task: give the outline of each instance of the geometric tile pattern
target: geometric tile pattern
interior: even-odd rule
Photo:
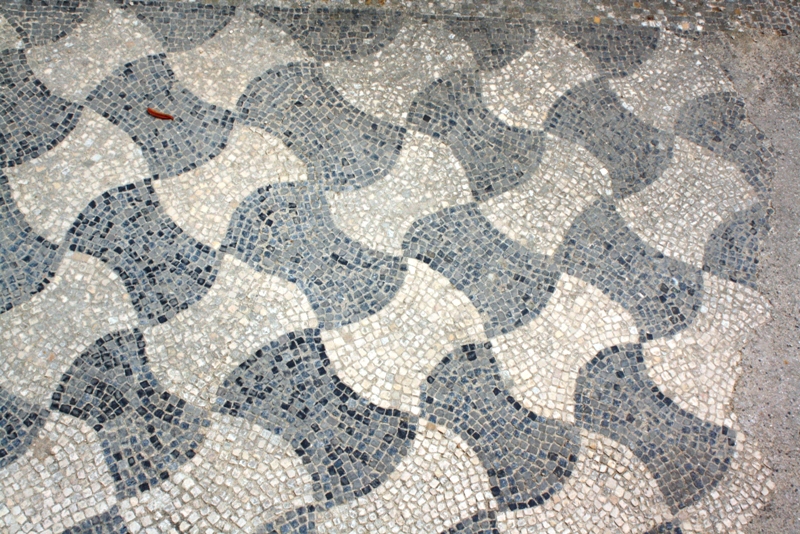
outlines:
[[[375,528],[402,532],[600,531],[680,532],[740,529],[768,499],[771,483],[757,443],[738,428],[730,401],[743,339],[769,313],[758,287],[759,252],[770,225],[770,187],[775,153],[747,118],[745,104],[710,59],[697,66],[692,31],[665,3],[669,24],[627,23],[552,15],[485,17],[366,8],[273,6],[143,0],[39,2],[13,0],[0,9],[0,142],[0,309],[5,380],[0,391],[0,524],[10,532],[50,531],[115,533],[143,531],[353,532]],[[786,32],[786,16],[748,14],[742,20]],[[724,15],[706,13],[708,27],[725,27]],[[173,116],[168,121],[148,114],[148,107]]]

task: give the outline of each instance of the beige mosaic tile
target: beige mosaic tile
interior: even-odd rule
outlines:
[[[706,94],[728,91],[733,91],[732,83],[716,62],[710,59],[698,48],[689,41],[670,33],[662,32],[656,53],[639,68],[628,76],[607,80],[611,87],[623,100],[624,104],[642,120],[661,130],[673,131],[678,110],[684,103]]]
[[[464,343],[485,341],[482,318],[463,292],[457,290],[442,276],[418,261],[410,259],[404,283],[390,304],[377,313],[337,330],[322,331],[322,338],[328,356],[342,379],[358,393],[379,406],[389,406],[413,413],[419,413],[419,387],[436,364],[453,349]]]
[[[53,280],[44,290],[25,302],[0,316],[0,386],[38,405],[47,406],[55,386],[72,363],[86,348],[105,334],[137,325],[136,313],[122,282],[116,274],[98,259],[78,253],[67,252]]]
[[[81,211],[85,209],[91,200],[113,187],[140,181],[150,175],[147,163],[138,147],[126,133],[106,119],[85,107],[80,121],[74,130],[57,146],[40,157],[24,164],[7,169],[12,196],[28,222],[35,231],[53,243],[62,243],[66,233]]]
[[[415,94],[437,79],[451,71],[462,69],[474,69],[475,65],[469,47],[439,21],[408,20],[392,41],[381,50],[372,55],[348,62],[326,63],[324,67],[326,77],[335,85],[345,99],[359,109],[374,116],[396,124],[404,124],[407,112]]]
[[[11,48],[21,48],[23,44],[19,36],[11,25],[6,20],[1,14],[0,16],[0,50],[5,50]]]
[[[496,228],[527,248],[546,255],[553,255],[562,242],[564,236],[576,216],[599,196],[611,194],[611,182],[606,169],[589,152],[575,144],[547,134],[545,144],[546,148],[540,164],[530,175],[522,185],[479,204],[482,213]]]
[[[201,242],[218,249],[224,239],[234,211],[247,196],[258,189],[274,183],[307,180],[306,167],[279,139],[260,129],[235,123],[224,152],[204,165],[175,177],[156,181],[153,185],[166,212],[182,229]]]
[[[563,273],[547,306],[538,317],[526,325],[512,332],[492,339],[492,351],[514,384],[512,395],[529,409],[540,415],[574,423],[574,393],[575,381],[581,368],[601,350],[610,346],[635,342],[639,339],[636,326],[631,316],[594,286]]]
[[[349,191],[326,193],[333,219],[337,226],[353,239],[370,248],[396,255],[402,255],[402,244],[406,233],[413,223],[423,217],[447,207],[471,202],[470,185],[463,170],[449,147],[424,134],[413,132],[406,136],[399,159],[387,176],[366,187]]]
[[[113,481],[104,458],[103,445],[95,431],[79,419],[53,411],[46,421],[35,444],[16,462],[0,471],[0,524],[4,532],[12,533],[31,532],[61,532],[90,517],[103,513],[116,504]]]
[[[597,72],[590,61],[579,48],[558,36],[551,30],[545,27],[537,28],[536,40],[530,50],[501,69],[482,73],[482,86],[481,91],[484,104],[499,117],[509,125],[536,130],[542,130],[551,105],[563,94],[571,88],[596,76]]]
[[[84,100],[100,82],[114,70],[129,62],[149,55],[161,53],[162,48],[148,27],[136,18],[135,14],[120,9],[114,4],[101,1],[84,22],[73,29],[67,36],[52,43],[32,48],[26,54],[29,65],[35,74],[51,91],[68,100],[79,101]]]
[[[231,256],[225,254],[221,261],[215,284],[200,301],[182,312],[171,321],[144,329],[149,366],[164,388],[191,403],[208,409],[214,404],[217,389],[232,370],[263,346],[286,332],[316,327],[317,320],[306,298],[297,286],[278,277],[258,272]]]
[[[251,80],[271,68],[291,62],[307,62],[311,59],[291,38],[279,29],[247,9],[239,8],[232,19],[212,38],[193,49],[168,55],[168,62],[182,85],[210,104],[233,110],[237,102]],[[236,61],[231,61],[231,50],[236,51]]]
[[[698,268],[702,268],[705,245],[712,231],[736,211],[745,210],[759,199],[738,168],[699,146],[676,137],[673,160],[660,179],[641,191],[617,202],[618,211],[632,229],[646,242],[666,255],[683,261]]]

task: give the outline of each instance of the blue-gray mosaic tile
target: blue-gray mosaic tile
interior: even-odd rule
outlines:
[[[63,249],[38,235],[28,225],[13,199],[7,177],[0,172],[0,314],[5,312],[26,301],[33,295],[43,290],[54,276],[63,256]]]
[[[540,416],[526,409],[510,395],[488,343],[484,345],[465,345],[442,360],[421,387],[420,398],[421,417],[452,429],[473,448],[487,472],[492,493],[503,511],[538,506],[562,489],[565,479],[571,475],[580,447],[580,436],[572,426]]]
[[[337,376],[319,336],[319,330],[309,330],[285,334],[264,347],[230,374],[219,389],[218,412],[250,420],[279,435],[290,444],[302,459],[312,478],[314,497],[319,502],[334,502],[339,504],[356,499],[369,493],[380,485],[410,450],[416,431],[416,418],[399,410],[380,408],[360,397]]]
[[[302,507],[281,516],[267,523],[256,530],[256,534],[312,534],[316,532],[316,511],[313,505]]]
[[[78,524],[68,529],[64,530],[62,534],[128,534],[129,530],[125,524],[123,519],[119,514],[119,508],[115,506],[103,513],[85,520]]]
[[[26,45],[33,46],[42,45],[56,41],[71,32],[74,27],[81,23],[94,7],[94,0],[4,0],[0,5],[0,12],[6,19]]]
[[[712,232],[705,246],[703,270],[725,279],[757,289],[756,281],[763,240],[770,230],[769,218],[772,210],[764,207],[761,203],[757,203],[747,210],[734,213],[731,219],[722,223]]]
[[[54,148],[77,124],[83,107],[63,99],[51,93],[41,81],[37,79],[27,63],[24,50],[8,49],[0,52],[0,168],[11,167],[33,159]]]
[[[566,140],[574,142],[588,150],[609,170],[615,198],[623,198],[641,190],[659,178],[673,157],[674,136],[644,123],[624,107],[603,79],[596,79],[581,84],[568,91],[554,103],[545,121],[545,127],[547,131]]]
[[[251,82],[237,104],[240,117],[245,124],[260,127],[281,139],[301,160],[316,170],[309,175],[335,190],[367,186],[385,175],[394,165],[401,151],[405,129],[375,118],[348,104],[331,84],[322,77],[322,71],[316,64],[291,64],[269,70]]]
[[[156,0],[115,0],[124,9],[129,9],[135,13],[138,19],[145,23],[168,52],[179,52],[189,50],[209,39],[226,26],[235,14],[236,7],[209,3],[180,2]]]
[[[508,126],[482,104],[477,79],[473,74],[454,72],[435,82],[415,97],[408,112],[408,123],[422,132],[441,140],[449,146],[465,171],[470,183],[472,193],[476,200],[486,200],[511,189],[524,182],[526,178],[539,165],[544,148],[544,133]]]
[[[70,250],[88,254],[101,259],[120,276],[142,323],[149,324],[163,323],[204,296],[215,280],[219,259],[216,251],[185,234],[164,212],[152,186],[131,184],[110,190],[90,202],[69,230],[67,242]]]
[[[702,303],[702,272],[682,262],[665,256],[645,243],[632,231],[607,200],[599,199],[577,217],[568,231],[555,257],[559,269],[592,284],[631,313],[641,334],[651,339],[673,335],[682,330],[692,322]]]
[[[676,134],[684,138],[710,150],[719,156],[738,165],[749,184],[753,186],[763,201],[767,201],[773,174],[774,153],[772,148],[766,140],[746,118],[745,102],[734,93],[725,92],[707,95],[686,103],[678,112],[675,127]]]
[[[403,15],[399,12],[391,10],[308,7],[286,8],[259,4],[251,8],[255,13],[277,25],[294,39],[298,44],[318,61],[345,60],[352,60],[370,55],[378,51],[393,40],[403,25]]]
[[[680,408],[649,379],[645,365],[641,345],[634,344],[604,349],[580,371],[575,390],[575,412],[576,424],[594,432],[600,433],[626,446],[645,464],[662,491],[668,505],[674,512],[693,504],[720,482],[729,467],[735,448],[735,432],[729,428],[706,422]]]
[[[447,530],[440,534],[500,534],[496,520],[496,513],[493,511],[481,511],[471,517],[460,522]]]
[[[536,35],[534,24],[522,17],[514,19],[503,19],[467,16],[445,16],[444,20],[447,28],[468,44],[480,69],[485,70],[492,70],[501,68],[524,54],[533,43]]]
[[[676,519],[672,521],[663,523],[647,531],[645,534],[683,534],[683,532],[679,525],[679,523]]]
[[[225,147],[234,122],[232,112],[207,103],[180,85],[165,60],[166,54],[148,56],[129,63],[114,71],[85,99],[89,107],[123,129],[141,149],[154,178],[167,178],[193,169],[218,155]],[[147,108],[170,115],[173,119],[163,120],[150,115]]]
[[[444,275],[458,290],[463,291],[481,314],[487,336],[491,337],[511,331],[529,322],[539,314],[551,297],[560,274],[553,262],[543,255],[527,250],[495,229],[473,203],[446,209],[418,220],[406,234],[403,245],[404,256],[425,262],[428,266]]]
[[[317,188],[305,183],[283,183],[260,188],[244,200],[234,213],[221,251],[230,253],[260,271],[279,276],[297,285],[305,293],[319,321],[320,328],[336,328],[359,320],[380,310],[390,302],[401,286],[407,273],[407,266],[404,259],[366,248],[346,236],[333,223],[325,197]]]
[[[650,57],[657,48],[661,29],[642,25],[634,26],[620,23],[608,24],[598,24],[588,20],[586,21],[560,22],[553,26],[557,32],[575,44],[593,63],[601,74],[613,77],[626,76],[634,72]]]
[[[45,408],[38,407],[0,387],[0,469],[10,465],[23,455],[37,435],[49,413]]]
[[[83,420],[97,432],[103,447],[106,462],[115,485],[117,499],[133,497],[158,485],[181,465],[195,456],[197,448],[204,438],[202,428],[210,425],[203,412],[166,391],[160,386],[147,365],[144,336],[137,330],[114,332],[99,339],[75,360],[62,377],[52,396],[51,409]]]

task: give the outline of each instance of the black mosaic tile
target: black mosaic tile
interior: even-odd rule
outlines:
[[[221,251],[230,253],[260,271],[279,276],[297,285],[305,293],[319,321],[319,328],[336,328],[359,320],[380,310],[392,300],[404,281],[408,266],[403,259],[369,249],[347,237],[333,222],[324,195],[314,186],[304,183],[283,183],[260,188],[241,203],[234,214]]]
[[[128,529],[119,513],[118,507],[114,506],[106,512],[90,518],[68,529],[64,530],[62,534],[129,534]]]
[[[42,291],[54,276],[63,256],[63,249],[36,234],[27,223],[12,197],[7,177],[0,172],[0,314],[30,299],[32,295]]]
[[[323,78],[321,69],[313,64],[291,64],[269,70],[251,82],[237,104],[241,119],[245,124],[260,127],[280,138],[301,160],[315,168],[314,178],[323,180],[326,185],[335,190],[367,186],[385,175],[394,165],[402,147],[405,129],[375,118],[348,104],[331,84]]]
[[[351,60],[367,56],[376,52],[393,41],[403,24],[403,15],[397,11],[371,9],[327,8],[300,7],[294,8],[285,8],[261,4],[250,8],[257,14],[275,24],[291,36],[300,46],[318,61]]]
[[[104,448],[105,459],[115,486],[117,499],[133,497],[158,485],[181,465],[195,456],[196,450],[203,439],[202,428],[210,424],[201,411],[163,389],[147,366],[144,336],[137,330],[111,333],[99,339],[75,360],[62,377],[52,396],[51,409],[79,418],[94,428]]]
[[[673,521],[663,523],[647,531],[645,534],[683,534],[683,532],[679,525],[677,521],[673,520]]]
[[[729,467],[735,446],[735,432],[731,429],[706,422],[680,408],[648,378],[640,344],[605,348],[580,371],[575,390],[575,412],[576,424],[594,432],[600,433],[628,447],[646,466],[658,484],[670,508],[674,511],[691,505],[699,500],[704,493],[717,485]]]
[[[614,301],[630,312],[641,334],[654,338],[674,335],[692,322],[701,305],[702,297],[702,272],[680,261],[667,257],[645,243],[631,230],[609,202],[601,198],[584,210],[574,221],[556,254],[559,269],[594,285]]]
[[[496,513],[493,511],[482,511],[446,530],[440,534],[500,534],[496,520]]]
[[[434,369],[421,388],[420,397],[421,417],[452,429],[473,448],[487,472],[492,493],[502,510],[514,510],[540,505],[563,487],[564,480],[570,476],[580,448],[580,438],[574,428],[558,421],[542,417],[526,409],[511,396],[502,378],[496,361],[491,353],[490,343],[483,345],[465,345],[442,360]]]
[[[444,275],[459,291],[463,291],[481,314],[487,336],[491,337],[511,331],[529,322],[540,313],[553,293],[560,273],[549,258],[526,249],[496,230],[475,206],[471,204],[449,208],[420,219],[407,232],[403,245],[404,255],[425,262],[428,266]]]
[[[476,17],[449,16],[444,18],[447,28],[468,44],[480,69],[485,70],[492,70],[501,68],[510,62],[522,56],[534,42],[536,31],[533,23],[525,18],[507,19]]]
[[[218,391],[218,410],[223,413],[248,419],[279,435],[291,444],[312,477],[314,497],[319,502],[333,502],[339,504],[359,498],[377,488],[410,450],[416,431],[416,419],[398,410],[381,408],[360,397],[339,379],[326,354],[317,330],[305,330],[284,335],[265,346],[228,376]],[[313,516],[306,521],[313,522]]]
[[[303,507],[299,508],[273,520],[256,530],[256,534],[312,534],[316,532],[316,511],[313,505]]]
[[[545,128],[551,133],[581,146],[594,155],[609,171],[615,198],[623,198],[641,190],[659,178],[669,164],[673,154],[674,138],[672,134],[660,131],[641,121],[625,108],[603,79],[596,79],[578,85],[560,97],[552,107],[545,122]]]
[[[207,103],[182,87],[165,61],[165,54],[146,57],[127,64],[111,73],[86,99],[89,107],[123,129],[141,149],[154,178],[167,178],[193,169],[218,155],[225,147],[234,122],[233,114],[229,111]],[[147,114],[148,107],[172,115],[175,120],[161,120]]]
[[[179,52],[189,50],[212,38],[219,31],[226,26],[235,14],[235,7],[208,3],[181,2],[154,0],[115,0],[124,9],[130,9],[136,14],[137,18],[146,24],[152,31],[157,40],[161,41],[166,52]]]
[[[142,323],[155,324],[164,322],[203,297],[215,280],[219,260],[216,251],[185,234],[164,212],[152,186],[131,184],[112,189],[93,200],[78,216],[68,234],[69,249],[97,257],[114,269],[124,283]]]
[[[36,406],[0,387],[0,470],[16,461],[19,457],[23,456],[43,425],[49,413],[46,409]]]
[[[726,92],[702,96],[696,100],[686,103],[678,112],[675,128],[676,134],[707,149],[739,166],[749,184],[754,187],[763,201],[767,200],[773,174],[774,153],[772,148],[766,140],[746,118],[745,102],[733,93]]]
[[[770,231],[769,218],[772,210],[764,207],[761,203],[757,203],[747,210],[734,213],[730,220],[723,222],[712,232],[705,246],[703,270],[731,281],[745,285],[753,289],[757,289],[757,275],[760,255],[762,248],[762,241]]]
[[[634,26],[623,24],[598,24],[588,20],[586,21],[564,22],[554,24],[554,29],[584,52],[601,74],[613,77],[621,77],[629,75],[639,68],[656,50],[660,34],[659,28],[638,25]]]
[[[94,4],[94,0],[3,0],[0,4],[0,12],[27,46],[43,45],[56,41],[71,32],[73,28],[82,22],[92,9]]]
[[[15,166],[35,158],[54,148],[76,126],[83,107],[63,99],[51,93],[41,81],[37,79],[28,65],[24,50],[8,49],[0,52],[0,168]]]
[[[408,123],[422,132],[441,140],[449,146],[465,171],[470,183],[472,193],[476,200],[486,200],[514,188],[525,181],[530,174],[539,165],[544,148],[544,133],[508,126],[482,104],[477,78],[470,74],[455,72],[435,82],[415,97],[408,112]]]

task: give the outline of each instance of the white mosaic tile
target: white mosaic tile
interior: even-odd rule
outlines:
[[[406,136],[399,159],[387,176],[369,186],[349,191],[326,193],[333,219],[337,226],[353,239],[370,248],[396,255],[402,255],[402,244],[406,233],[414,222],[425,216],[450,206],[471,202],[470,186],[464,172],[449,147],[427,135],[415,132]]]
[[[80,212],[86,208],[90,201],[113,187],[140,181],[150,175],[147,163],[138,147],[125,132],[90,109],[84,109],[78,125],[60,144],[37,159],[7,170],[12,196],[26,220],[36,232],[54,243],[60,243]]]
[[[121,279],[100,260],[83,254],[67,252],[51,284],[28,301],[0,316],[0,386],[36,404],[46,406],[56,385],[63,374],[80,354],[97,339],[108,333],[135,326],[137,322],[136,314]]]
[[[275,276],[258,272],[227,254],[222,259],[215,283],[202,300],[182,312],[171,321],[144,329],[148,361],[151,369],[165,389],[194,404],[208,409],[214,404],[217,389],[234,368],[262,347],[286,332],[316,327],[317,319],[304,295],[295,285]]]
[[[698,268],[702,268],[705,245],[712,231],[736,211],[744,210],[757,201],[758,197],[741,172],[733,165],[691,142],[676,137],[673,160],[659,180],[637,193],[617,202],[618,211],[632,229],[646,242],[666,255],[683,261]]]
[[[224,152],[204,165],[175,177],[154,181],[154,187],[167,214],[179,226],[197,240],[214,248],[219,248],[224,239],[234,212],[243,200],[257,189],[274,183],[303,181],[307,179],[306,167],[279,139],[260,129],[235,123]]]

